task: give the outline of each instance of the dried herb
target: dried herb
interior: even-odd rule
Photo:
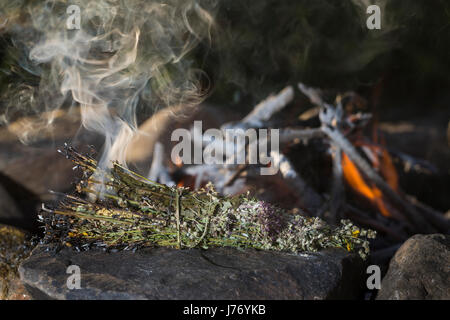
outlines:
[[[349,221],[342,221],[342,226],[332,227],[320,219],[291,214],[271,204],[243,195],[231,197],[221,197],[216,193],[211,185],[197,191],[163,185],[144,178],[117,163],[107,170],[100,168],[92,157],[81,154],[67,145],[64,154],[82,170],[83,175],[74,195],[66,195],[55,209],[44,208],[40,217],[46,227],[44,242],[57,242],[81,250],[96,246],[111,248],[131,249],[143,246],[164,246],[178,248],[225,246],[296,252],[307,251],[316,251],[324,248],[335,247],[358,252],[364,259],[369,252],[368,238],[375,238],[375,232],[358,228]]]

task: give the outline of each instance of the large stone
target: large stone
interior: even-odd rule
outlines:
[[[49,191],[67,192],[73,189],[73,180],[76,175],[73,170],[73,163],[56,151],[62,147],[66,141],[81,149],[89,144],[100,145],[97,136],[80,129],[80,117],[78,109],[74,108],[70,111],[62,110],[52,113],[52,126],[43,127],[38,130],[33,130],[30,124],[43,119],[36,117],[23,117],[0,128],[0,188],[7,191],[0,190],[0,223],[11,225],[33,232],[37,231],[38,224],[36,223],[38,208],[42,202],[55,200],[57,196]],[[19,137],[23,139],[28,138],[28,144],[21,143]],[[15,204],[11,204],[10,198]]]
[[[392,259],[387,273],[382,282],[380,291],[377,297],[379,300],[440,299],[450,299],[450,235],[434,234],[432,235],[416,235],[407,240],[398,250]]]
[[[79,109],[74,108],[69,110],[61,110],[36,117],[23,117],[0,129],[0,172],[33,193],[37,195],[43,200],[53,200],[54,196],[49,191],[65,192],[72,189],[72,182],[74,178],[73,163],[56,151],[67,142],[82,150],[88,145],[93,145],[99,150],[103,140],[96,134],[80,129],[81,121]],[[45,119],[53,125],[33,130],[30,124]],[[51,114],[52,120],[47,119]],[[30,140],[23,141],[26,138]]]
[[[124,251],[109,253],[98,250],[77,252],[66,247],[57,253],[47,250],[42,246],[38,246],[27,260],[22,263],[19,269],[21,278],[36,298],[71,299],[350,299],[358,297],[364,283],[364,262],[357,256],[338,249],[324,251],[319,253],[295,255],[275,252],[248,250],[243,251],[231,248],[225,248],[178,250],[166,248],[141,249],[136,252]],[[68,265],[76,265],[80,267],[81,275],[81,289],[68,289],[67,280],[70,275],[66,273]]]

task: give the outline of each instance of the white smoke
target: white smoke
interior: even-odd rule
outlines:
[[[40,73],[41,79],[39,94],[45,95],[59,87],[61,94],[58,99],[47,99],[41,97],[46,111],[59,109],[68,95],[80,106],[82,120],[82,124],[86,129],[100,133],[105,137],[104,150],[98,165],[108,167],[115,160],[125,165],[125,155],[128,144],[137,130],[136,110],[139,100],[150,108],[158,108],[178,103],[195,104],[201,100],[202,94],[198,82],[198,72],[193,72],[191,64],[185,56],[201,41],[208,38],[213,19],[212,14],[197,1],[191,0],[184,1],[108,0],[96,1],[82,0],[76,1],[51,0],[32,2],[28,5],[20,4],[21,12],[29,12],[26,16],[29,21],[14,31],[19,35],[26,32],[28,36],[25,46],[29,51],[29,59],[48,71]],[[68,14],[66,10],[71,4],[80,7],[80,30],[68,30],[67,25]],[[215,3],[203,1],[206,7],[213,8]]]

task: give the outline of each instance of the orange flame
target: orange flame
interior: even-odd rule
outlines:
[[[180,187],[178,188],[183,187],[184,187],[185,184],[183,180],[181,180],[177,183],[177,187]]]
[[[379,209],[383,216],[390,217],[391,215],[386,207],[382,192],[377,187],[372,184],[369,186],[364,180],[362,176],[359,171],[355,165],[348,157],[344,152],[342,155],[342,164],[344,177],[349,185],[356,191],[360,194],[368,199]],[[392,162],[389,163],[392,165]]]

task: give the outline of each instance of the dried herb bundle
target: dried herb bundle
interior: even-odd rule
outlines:
[[[375,237],[375,232],[358,228],[349,221],[342,221],[342,227],[331,227],[318,218],[311,218],[287,213],[281,209],[267,203],[246,196],[220,197],[210,186],[198,191],[193,191],[183,188],[170,187],[146,179],[116,163],[108,170],[99,169],[96,162],[92,157],[80,154],[71,147],[65,146],[65,156],[75,162],[83,172],[83,176],[74,195],[66,195],[55,209],[43,208],[41,218],[46,227],[44,242],[59,242],[80,250],[95,246],[128,249],[144,246],[166,246],[180,248],[219,246],[246,247],[293,252],[314,251],[330,247],[340,247],[350,251],[357,251],[364,259],[370,250],[367,239]]]

